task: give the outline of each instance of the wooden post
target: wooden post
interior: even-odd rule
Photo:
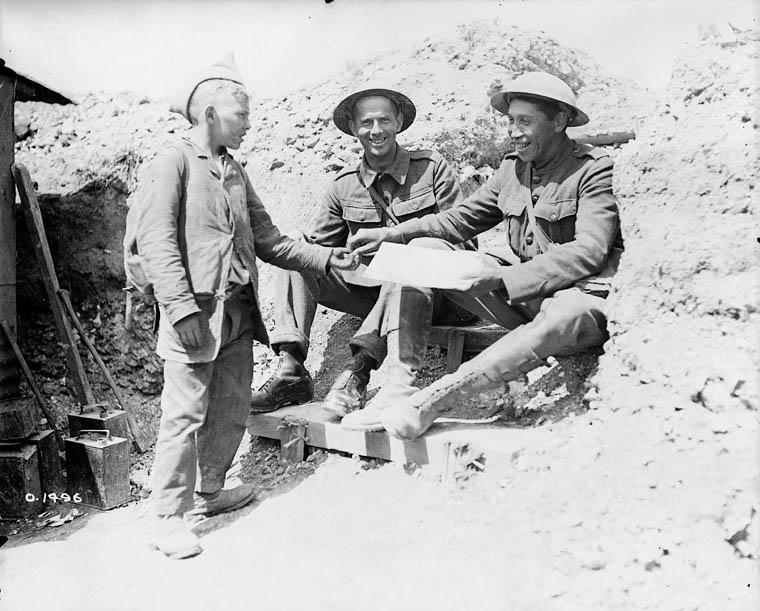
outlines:
[[[28,171],[23,165],[13,165],[12,170],[21,201],[28,229],[53,315],[66,356],[68,371],[73,380],[79,401],[83,406],[96,403],[77,348],[75,336],[68,317],[60,303],[58,294],[60,287],[46,235],[42,217],[34,187]]]
[[[16,306],[16,234],[15,211],[15,187],[11,168],[13,163],[15,139],[14,126],[15,77],[0,73],[0,320],[5,320],[15,334],[17,317]],[[19,395],[19,386],[20,378],[15,356],[5,334],[0,334],[0,399],[15,397]]]
[[[305,457],[305,451],[307,438],[308,423],[305,419],[297,418],[285,417],[279,427],[280,431],[281,453],[281,457],[285,460],[293,462],[302,462]]]
[[[458,369],[462,362],[465,343],[466,329],[453,328],[449,330],[447,346],[447,363],[446,368],[448,373],[452,373]]]

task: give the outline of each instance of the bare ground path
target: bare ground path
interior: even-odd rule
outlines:
[[[174,609],[193,610],[246,608],[259,609],[440,609],[551,608],[537,603],[547,595],[541,568],[549,562],[550,539],[530,533],[527,521],[511,519],[507,491],[496,486],[496,497],[486,500],[475,490],[463,496],[461,488],[442,485],[423,470],[410,474],[395,464],[365,471],[358,460],[332,456],[313,475],[292,490],[231,515],[216,518],[199,525],[205,553],[187,561],[169,561],[146,545],[150,524],[146,503],[96,515],[84,527],[57,542],[38,542],[2,551],[2,608],[11,611],[46,609],[146,609]]]

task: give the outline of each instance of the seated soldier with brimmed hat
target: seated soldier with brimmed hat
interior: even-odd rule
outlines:
[[[334,247],[345,246],[348,238],[363,228],[384,227],[446,210],[462,201],[462,196],[457,179],[444,158],[436,152],[428,150],[408,150],[397,143],[397,136],[411,125],[416,115],[415,105],[402,93],[387,88],[371,88],[353,93],[342,100],[333,111],[333,122],[340,131],[359,140],[364,153],[357,165],[338,172],[327,192],[317,213],[313,230],[302,239],[313,244]],[[252,410],[261,412],[274,410],[286,405],[308,402],[313,398],[313,381],[304,364],[308,352],[310,331],[318,304],[363,318],[363,325],[349,343],[352,356],[325,399],[323,407],[341,417],[363,406],[370,374],[385,358],[386,346],[380,330],[385,311],[383,302],[378,300],[381,283],[364,280],[361,269],[351,272],[330,268],[325,272],[312,270],[279,272],[276,280],[274,306],[275,330],[270,334],[272,347],[279,356],[277,371],[252,396]],[[438,318],[454,324],[473,317],[452,304],[436,309]]]
[[[414,438],[424,433],[440,413],[480,391],[499,387],[544,363],[548,356],[571,354],[603,343],[607,337],[604,303],[622,246],[617,202],[612,190],[612,161],[605,151],[575,142],[566,134],[566,127],[588,124],[588,116],[579,108],[574,92],[560,79],[548,73],[534,72],[521,75],[491,97],[491,105],[509,118],[508,133],[515,147],[487,183],[455,209],[402,223],[398,226],[358,231],[347,243],[354,253],[376,252],[383,240],[446,250],[503,222],[511,257],[482,251],[478,270],[462,281],[471,284],[467,290],[444,290],[396,285],[384,285],[389,324],[381,331],[387,338],[389,354],[388,380],[364,410],[344,420],[344,425],[367,430],[385,429],[397,437]],[[441,294],[479,316],[511,331],[479,355],[420,391],[415,385],[430,332],[434,304]]]
[[[225,477],[241,440],[248,417],[253,368],[252,341],[269,342],[258,305],[258,276],[256,257],[280,267],[324,273],[327,268],[351,269],[356,264],[345,248],[331,248],[295,241],[279,232],[257,196],[244,169],[227,151],[239,148],[249,126],[249,99],[231,54],[192,78],[179,92],[170,109],[184,116],[192,125],[186,135],[158,154],[146,169],[129,215],[128,227],[134,228],[137,250],[161,311],[156,352],[165,360],[160,422],[152,472],[152,506],[156,517],[154,545],[170,558],[185,558],[201,553],[199,541],[182,517],[187,513],[207,517],[241,507],[255,498],[252,484],[224,489]]]

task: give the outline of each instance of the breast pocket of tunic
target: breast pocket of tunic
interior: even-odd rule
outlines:
[[[512,237],[512,234],[519,235],[521,226],[523,225],[523,220],[526,207],[526,202],[516,198],[507,197],[499,200],[498,204],[504,214],[504,221],[508,232]]]
[[[575,222],[577,214],[577,200],[573,199],[562,199],[564,200],[546,201],[539,201],[535,206],[534,211],[537,222],[546,233],[553,243],[564,243],[573,240],[575,235]]]
[[[398,201],[393,202],[391,209],[396,216],[400,221],[420,217],[438,210],[434,192],[432,186],[427,186],[411,192],[405,198],[402,194]]]
[[[356,233],[359,229],[376,228],[381,226],[381,218],[377,209],[372,207],[353,205],[349,203],[345,203],[342,210],[342,218],[347,222],[351,234]]]

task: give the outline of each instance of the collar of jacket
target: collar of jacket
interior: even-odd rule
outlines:
[[[207,159],[209,170],[215,177],[220,177],[220,168],[214,167],[218,164],[212,164],[212,161],[207,153],[188,137],[182,137],[181,141],[190,147],[198,159]],[[225,147],[221,146],[220,149],[220,162],[225,165],[231,161],[231,157]]]
[[[410,162],[410,155],[408,151],[401,146],[397,144],[395,157],[391,166],[382,173],[389,175],[400,185],[404,185],[409,170]],[[379,173],[370,167],[366,160],[366,156],[363,156],[359,168],[360,175],[365,186],[371,185]]]
[[[549,160],[544,166],[538,167],[533,163],[530,164],[532,169],[535,174],[544,175],[551,173],[558,167],[564,164],[571,155],[577,144],[566,135],[556,155]]]

